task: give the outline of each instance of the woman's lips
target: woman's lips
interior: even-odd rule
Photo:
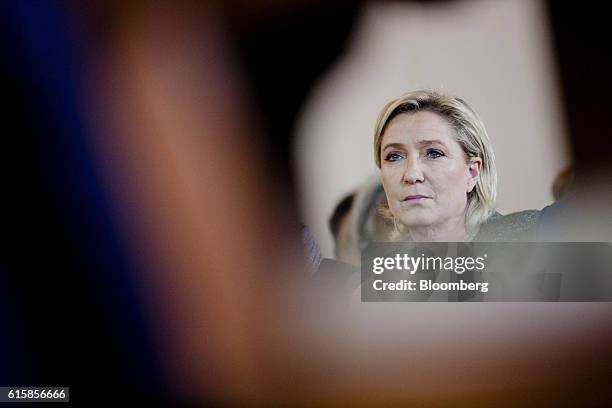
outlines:
[[[402,201],[417,201],[425,199],[429,199],[430,197],[424,195],[420,195],[416,194],[418,195],[409,195],[405,197]]]

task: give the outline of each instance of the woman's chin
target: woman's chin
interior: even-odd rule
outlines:
[[[401,223],[404,227],[409,229],[412,228],[422,228],[431,227],[434,225],[435,221],[434,217],[429,216],[426,214],[418,216],[413,215],[401,217],[399,219]]]

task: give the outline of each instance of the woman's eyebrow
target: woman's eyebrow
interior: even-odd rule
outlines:
[[[382,150],[385,150],[390,147],[395,148],[403,148],[404,146],[404,144],[402,143],[390,143],[383,146]]]
[[[418,145],[421,146],[426,146],[438,144],[439,145],[445,146],[445,143],[442,141],[438,139],[430,139],[426,140],[422,140],[418,141]]]

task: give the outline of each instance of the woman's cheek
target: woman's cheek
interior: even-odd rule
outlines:
[[[393,186],[392,184],[396,177],[396,174],[390,166],[386,165],[386,166],[382,172],[382,181],[384,189],[389,192],[393,191]]]

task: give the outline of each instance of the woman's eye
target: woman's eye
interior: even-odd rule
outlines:
[[[434,149],[431,149],[427,151],[426,155],[428,158],[435,159],[439,158],[444,156],[444,153],[442,151]]]
[[[400,155],[397,153],[389,153],[385,158],[386,161],[393,162],[401,159],[401,155]]]

